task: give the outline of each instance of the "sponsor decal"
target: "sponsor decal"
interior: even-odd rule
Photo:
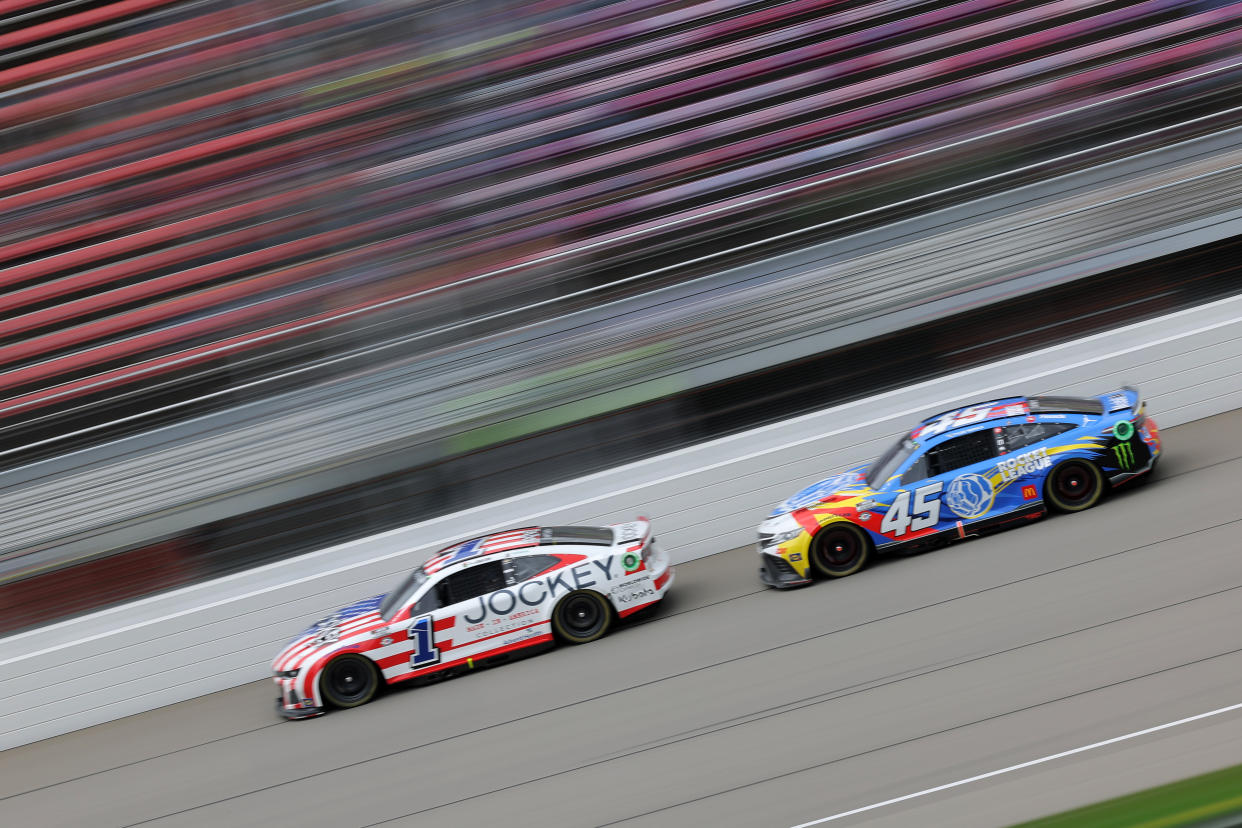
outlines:
[[[966,473],[955,478],[945,491],[942,499],[947,507],[959,517],[969,520],[977,518],[989,511],[995,498],[995,491],[987,478],[975,473]]]
[[[1113,446],[1112,449],[1117,466],[1124,471],[1131,471],[1135,466],[1135,460],[1132,443],[1128,442],[1124,442]]]
[[[1129,403],[1128,396],[1124,393],[1119,392],[1109,395],[1109,411],[1113,411],[1125,409],[1129,407]]]
[[[1051,466],[1051,460],[1045,448],[1035,450],[1018,455],[1013,458],[1000,461],[998,468],[1003,482],[1010,482],[1021,476],[1034,473],[1047,468]]]
[[[540,629],[533,627],[529,627],[528,629],[522,630],[512,636],[506,637],[499,642],[499,646],[506,646],[516,644],[528,639],[536,637],[542,634]]]
[[[386,646],[391,645],[394,641],[394,639],[390,637],[384,637],[381,641],[381,646]]]
[[[504,588],[474,599],[470,606],[460,617],[466,625],[481,625],[489,616],[509,619],[538,614],[533,609],[566,593],[600,585],[599,577],[610,581],[630,557],[636,558],[638,570],[643,566],[641,556],[633,552],[618,556],[612,555],[555,571],[539,579],[526,581],[513,587]],[[476,631],[482,627],[467,627],[468,631]]]
[[[650,601],[656,597],[657,593],[648,576],[644,576],[619,583],[612,591],[612,595],[618,603],[625,605]]]
[[[802,553],[793,553],[788,556],[791,562],[795,562],[802,561],[803,557]]]
[[[1032,485],[1026,485],[1022,487],[1022,492],[1024,500],[1036,499],[1038,495],[1036,487]]]
[[[628,575],[640,570],[642,568],[643,562],[640,554],[632,551],[624,554],[621,561],[625,574]]]

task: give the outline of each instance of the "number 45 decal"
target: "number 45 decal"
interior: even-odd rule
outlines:
[[[910,531],[918,531],[934,526],[939,522],[940,504],[939,495],[943,487],[943,482],[936,482],[916,489],[913,494],[913,504],[911,504],[911,492],[903,490],[899,493],[879,525],[882,533],[900,536]]]

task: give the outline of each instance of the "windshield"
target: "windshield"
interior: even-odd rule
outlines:
[[[867,478],[867,485],[871,488],[876,488],[891,476],[919,445],[908,436],[903,436],[898,442],[893,445],[872,465]]]
[[[380,616],[387,621],[394,613],[396,609],[404,605],[411,596],[428,580],[428,576],[424,573],[421,567],[414,570],[403,582],[399,588],[389,593],[384,599],[380,607]]]

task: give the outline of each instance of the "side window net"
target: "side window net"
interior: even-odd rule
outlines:
[[[503,588],[506,584],[501,562],[491,562],[475,566],[447,577],[439,586],[440,599],[445,606],[461,602]]]
[[[956,437],[927,452],[929,476],[943,473],[977,463],[989,460],[996,456],[995,446],[990,429]]]

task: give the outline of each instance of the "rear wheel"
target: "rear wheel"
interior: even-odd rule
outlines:
[[[1086,460],[1069,460],[1056,465],[1049,474],[1045,484],[1045,498],[1052,508],[1065,513],[1079,512],[1094,506],[1100,499],[1104,491],[1104,477],[1098,466]]]
[[[561,641],[572,644],[581,644],[593,641],[606,634],[611,625],[612,617],[611,607],[603,596],[590,590],[579,590],[566,595],[557,605],[553,613],[552,622],[553,628],[557,636]]]
[[[851,575],[865,567],[871,556],[872,544],[862,530],[850,523],[841,522],[830,524],[822,528],[813,538],[811,548],[811,561],[814,569],[821,576],[835,578]]]
[[[327,702],[338,708],[352,708],[366,703],[373,698],[379,686],[379,675],[374,662],[364,656],[356,654],[345,654],[334,659],[325,667],[320,680],[321,693]]]

